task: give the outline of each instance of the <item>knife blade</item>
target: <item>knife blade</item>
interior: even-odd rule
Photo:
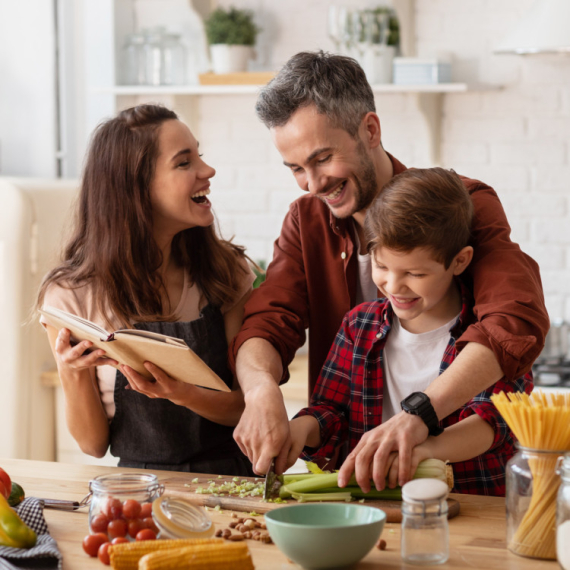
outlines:
[[[268,470],[266,474],[263,497],[265,500],[273,498],[277,495],[280,485],[277,476],[275,472],[275,459],[272,459]]]

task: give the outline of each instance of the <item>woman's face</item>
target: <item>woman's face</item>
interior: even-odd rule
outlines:
[[[159,150],[153,179],[151,183],[150,194],[153,211],[153,226],[156,237],[172,237],[181,231],[197,226],[206,227],[214,223],[214,219],[210,202],[207,197],[210,192],[210,180],[216,172],[202,160],[198,150],[198,143],[186,125],[177,120],[168,120],[162,124],[159,130],[158,143]]]

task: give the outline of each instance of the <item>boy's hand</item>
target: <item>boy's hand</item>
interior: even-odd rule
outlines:
[[[433,438],[428,438],[425,442],[413,448],[412,452],[410,470],[410,478],[415,473],[419,464],[426,459],[433,458],[434,454],[431,449],[430,442]],[[386,479],[386,483],[389,488],[395,488],[398,484],[399,466],[400,462],[397,454],[391,465],[388,475]]]
[[[364,434],[355,448],[348,456],[340,469],[338,479],[340,488],[346,486],[352,474],[355,473],[357,483],[365,493],[370,491],[370,478],[373,479],[376,489],[380,490],[384,489],[387,475],[390,469],[395,456],[391,452],[397,452],[399,458],[398,467],[398,484],[402,485],[410,479],[413,472],[411,469],[413,448],[425,441],[428,436],[428,428],[420,418],[402,411],[386,422]]]

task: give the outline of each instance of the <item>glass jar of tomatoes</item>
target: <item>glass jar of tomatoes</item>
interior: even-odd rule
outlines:
[[[141,531],[150,530],[156,536],[158,530],[152,518],[152,502],[164,493],[164,486],[159,483],[156,475],[149,473],[120,473],[99,476],[90,481],[89,487],[91,494],[89,513],[89,528],[91,533],[106,533],[111,541],[119,536],[134,540]]]

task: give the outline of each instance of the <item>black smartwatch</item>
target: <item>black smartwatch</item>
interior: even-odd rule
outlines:
[[[429,432],[429,435],[436,436],[440,435],[444,431],[439,425],[438,419],[429,397],[424,392],[414,392],[400,402],[402,410],[410,414],[419,416],[424,422],[428,428]]]

